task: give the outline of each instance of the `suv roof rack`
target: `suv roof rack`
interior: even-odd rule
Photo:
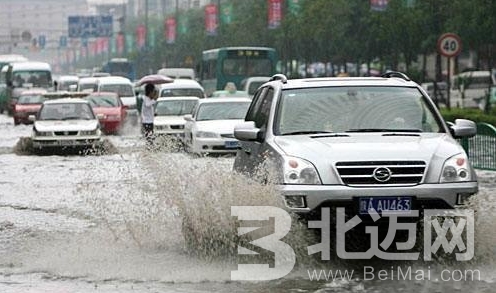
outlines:
[[[276,74],[272,76],[269,81],[281,80],[282,83],[285,84],[287,83],[287,77],[283,74]]]
[[[407,81],[411,81],[411,79],[405,74],[401,72],[395,71],[390,71],[381,75],[381,77],[388,78],[394,77],[398,77],[403,79]]]

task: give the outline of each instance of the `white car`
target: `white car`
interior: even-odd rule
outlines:
[[[154,130],[154,135],[173,135],[183,137],[184,135],[184,128],[185,122],[184,115],[191,114],[198,103],[199,98],[195,97],[167,97],[165,98],[159,98],[155,107]]]
[[[253,76],[245,79],[241,81],[241,90],[245,91],[252,97],[258,88],[264,83],[269,81],[271,77],[269,76]]]
[[[88,101],[77,98],[61,98],[63,99],[49,100],[44,102],[35,119],[33,115],[29,117],[34,120],[32,136],[33,147],[36,149],[53,148],[88,148],[96,146],[101,142],[101,134],[99,122],[92,109]]]
[[[202,99],[206,97],[204,89],[197,81],[189,79],[174,79],[174,81],[170,83],[167,83],[159,85],[159,97],[164,97],[185,96],[195,96]]]
[[[56,80],[56,90],[59,91],[76,91],[79,80],[79,77],[76,75],[61,75],[63,76],[59,76]]]
[[[204,153],[235,153],[239,145],[239,141],[233,137],[234,126],[244,121],[245,116],[252,100],[245,98],[217,98],[215,99],[201,99],[193,114],[185,116],[186,121],[184,139],[185,144],[188,151],[199,154]]]

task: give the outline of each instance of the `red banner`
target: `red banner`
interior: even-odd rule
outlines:
[[[87,56],[87,47],[82,47],[84,46],[80,47],[80,54],[81,58],[86,58]]]
[[[93,42],[90,42],[89,44],[90,52],[89,50],[90,56],[96,56],[97,54],[97,44],[94,40]]]
[[[146,27],[143,25],[138,25],[137,29],[136,30],[136,36],[137,48],[139,49],[143,49],[141,48],[145,47],[146,35]]]
[[[105,38],[101,38],[103,37],[99,38],[98,38],[96,42],[97,42],[97,46],[96,53],[99,54],[103,54],[101,53],[105,52]]]
[[[209,4],[205,6],[205,27],[207,35],[215,35],[217,34],[218,20],[218,10],[216,5],[214,4]]]
[[[125,43],[125,39],[124,34],[120,33],[116,35],[116,47],[118,55],[123,54],[124,50]]]
[[[175,43],[177,27],[176,19],[174,18],[169,18],[165,20],[165,35],[166,43],[171,44]]]
[[[108,53],[109,51],[109,39],[108,37],[104,37],[102,42],[103,44],[102,54],[103,53]]]
[[[268,27],[269,29],[273,29],[278,27],[281,25],[282,15],[282,1],[284,0],[268,0]]]

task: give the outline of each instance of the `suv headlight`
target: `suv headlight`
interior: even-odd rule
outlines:
[[[300,158],[294,157],[283,157],[283,166],[284,184],[302,184],[311,185],[322,184],[319,176],[317,171],[313,164],[306,160]]]
[[[471,181],[472,179],[471,167],[469,166],[468,157],[464,154],[459,154],[452,157],[445,161],[442,171],[440,182],[442,183]]]
[[[196,133],[196,137],[203,138],[216,138],[217,136],[217,134],[213,132],[199,131]]]

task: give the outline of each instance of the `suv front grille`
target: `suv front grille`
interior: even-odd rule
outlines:
[[[424,173],[426,167],[426,163],[422,161],[368,161],[363,162],[337,162],[336,167],[340,177],[344,184],[351,186],[382,185],[413,185],[418,184],[422,181]]]

